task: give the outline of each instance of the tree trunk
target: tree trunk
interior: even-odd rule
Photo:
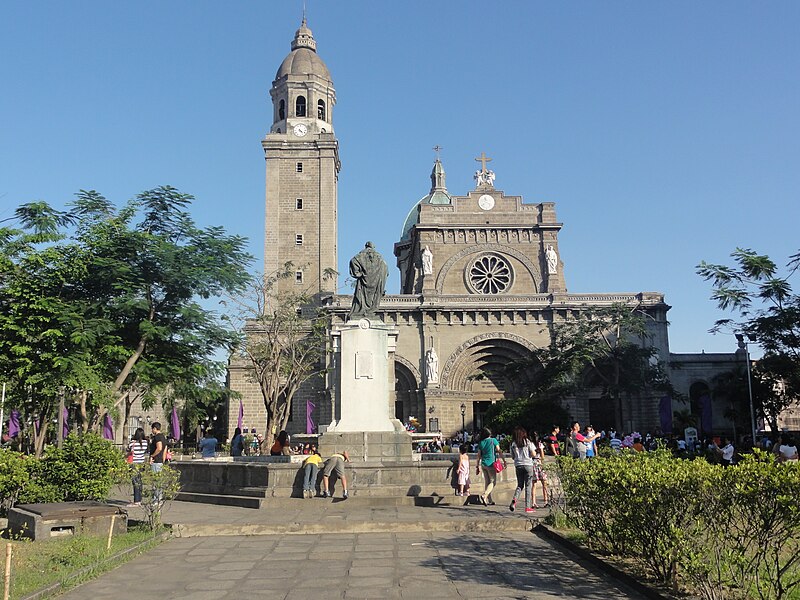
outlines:
[[[128,359],[122,370],[117,377],[112,387],[112,393],[118,393],[134,366],[145,350],[147,341],[145,337],[142,337],[135,351]]]
[[[38,433],[34,425],[34,442],[35,458],[41,458],[43,451],[46,437],[48,422],[48,417],[42,415],[40,418],[40,425]]]
[[[82,433],[86,434],[89,428],[89,418],[87,412],[87,407],[88,391],[82,389],[79,394],[79,406],[81,425]]]

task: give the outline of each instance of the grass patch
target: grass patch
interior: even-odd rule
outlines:
[[[110,550],[106,550],[107,538],[78,536],[35,542],[27,540],[0,540],[0,573],[5,569],[6,545],[13,543],[11,599],[20,599],[54,584],[61,583],[65,589],[94,578],[160,543],[165,538],[154,535],[149,529],[141,527],[130,527],[127,533],[113,537]],[[137,550],[109,560],[116,555],[140,545]]]

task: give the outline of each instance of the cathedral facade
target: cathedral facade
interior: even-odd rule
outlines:
[[[565,265],[560,259],[559,234],[561,227],[554,203],[529,203],[500,189],[489,158],[480,153],[474,188],[462,196],[449,193],[444,166],[438,157],[433,164],[430,191],[412,206],[393,251],[401,282],[401,294],[385,296],[378,312],[379,319],[399,330],[394,362],[387,367],[395,384],[391,412],[403,422],[415,417],[426,430],[450,435],[482,426],[490,404],[514,397],[524,382],[511,380],[503,374],[503,366],[549,344],[553,325],[590,308],[623,303],[647,313],[651,344],[662,362],[670,364],[667,312],[663,294],[655,292],[572,294],[568,291]],[[265,272],[269,274],[288,262],[297,265],[293,280],[284,280],[280,285],[312,287],[316,303],[330,313],[333,324],[346,322],[353,297],[336,293],[336,281],[322,276],[337,266],[337,180],[340,167],[338,145],[333,126],[335,91],[329,70],[316,51],[316,42],[304,19],[272,83],[273,122],[262,144],[266,158],[266,215]],[[331,422],[333,406],[332,382],[319,380],[307,383],[294,399],[290,429],[301,434]],[[250,380],[246,364],[232,360],[229,371],[229,386],[241,394],[245,426],[263,430],[264,410],[258,386]],[[614,410],[597,395],[565,399],[566,408],[575,419],[600,429],[614,426]],[[657,428],[659,397],[654,393],[623,405],[623,430]],[[239,401],[232,401],[228,408],[229,433],[236,424]]]

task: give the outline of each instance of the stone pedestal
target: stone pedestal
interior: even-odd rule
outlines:
[[[394,355],[398,330],[377,320],[362,319],[336,326],[332,333],[333,345],[334,419],[319,439],[319,448],[324,457],[332,453],[347,450],[352,460],[392,462],[411,460],[411,437],[399,421],[391,416],[390,398],[394,385]]]

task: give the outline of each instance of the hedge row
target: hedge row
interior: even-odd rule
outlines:
[[[39,459],[6,449],[0,449],[0,515],[5,516],[10,508],[19,503],[56,502],[82,500],[106,500],[112,485],[120,480],[128,470],[123,456],[110,442],[92,434],[78,436],[73,434],[65,438],[62,450],[54,447],[48,448],[43,458]]]
[[[737,465],[725,468],[700,460],[675,459],[667,450],[646,453],[626,452],[587,461],[560,458],[557,467],[564,494],[563,510],[570,521],[586,534],[589,546],[598,551],[631,558],[637,562],[656,580],[684,588],[709,600],[736,598],[784,599],[800,598],[800,465],[796,463],[779,463],[770,455],[759,452],[747,457]]]

